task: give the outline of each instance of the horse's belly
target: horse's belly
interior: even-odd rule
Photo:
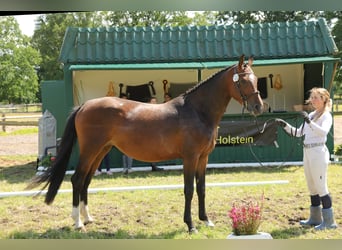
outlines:
[[[147,142],[137,141],[127,144],[126,144],[121,147],[118,144],[117,146],[123,153],[133,158],[134,159],[147,162],[155,162],[175,159],[180,157],[180,156],[176,149],[159,143],[153,142],[153,139],[148,140]]]

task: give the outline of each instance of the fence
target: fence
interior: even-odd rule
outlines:
[[[5,105],[0,105],[0,113],[20,113],[37,112],[41,112],[42,110],[42,104],[40,103],[36,103],[34,104],[25,104],[11,105],[13,104]]]
[[[0,124],[2,127],[2,131],[5,132],[6,132],[6,126],[38,126],[38,119],[43,115],[37,115],[19,116],[6,116],[6,114],[4,112],[1,116]],[[24,118],[24,122],[23,120]]]
[[[23,104],[19,105],[1,105],[0,108],[0,126],[2,127],[2,131],[6,133],[6,126],[38,126],[38,121],[41,116],[41,112],[42,106],[41,104]]]

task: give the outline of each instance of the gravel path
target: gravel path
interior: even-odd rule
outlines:
[[[0,155],[38,155],[38,134],[32,134],[28,135],[16,135],[0,136]],[[334,124],[335,146],[342,144],[342,116],[335,116]],[[5,129],[9,132],[17,129],[13,127],[8,127]]]
[[[37,155],[38,157],[38,134],[29,134],[27,135],[14,135],[0,136],[0,155]],[[5,128],[7,132],[11,132],[17,129],[21,129],[24,127],[11,127],[9,126]]]

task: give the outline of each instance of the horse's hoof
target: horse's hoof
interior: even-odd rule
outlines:
[[[206,222],[205,220],[205,225],[209,227],[214,227],[215,226],[213,222],[209,220],[207,220]]]
[[[94,222],[94,220],[87,220],[89,221],[84,221],[84,225],[90,224]]]
[[[82,227],[75,227],[75,230],[81,232],[86,232],[86,230],[85,226],[80,226]]]

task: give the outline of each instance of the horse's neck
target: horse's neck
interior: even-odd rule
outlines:
[[[203,83],[203,85],[199,87],[191,94],[191,102],[193,106],[197,111],[199,113],[206,118],[208,122],[212,122],[216,126],[221,119],[231,98],[228,92],[226,81],[223,74],[227,74],[224,72],[215,78],[216,79],[209,80],[210,82]]]

